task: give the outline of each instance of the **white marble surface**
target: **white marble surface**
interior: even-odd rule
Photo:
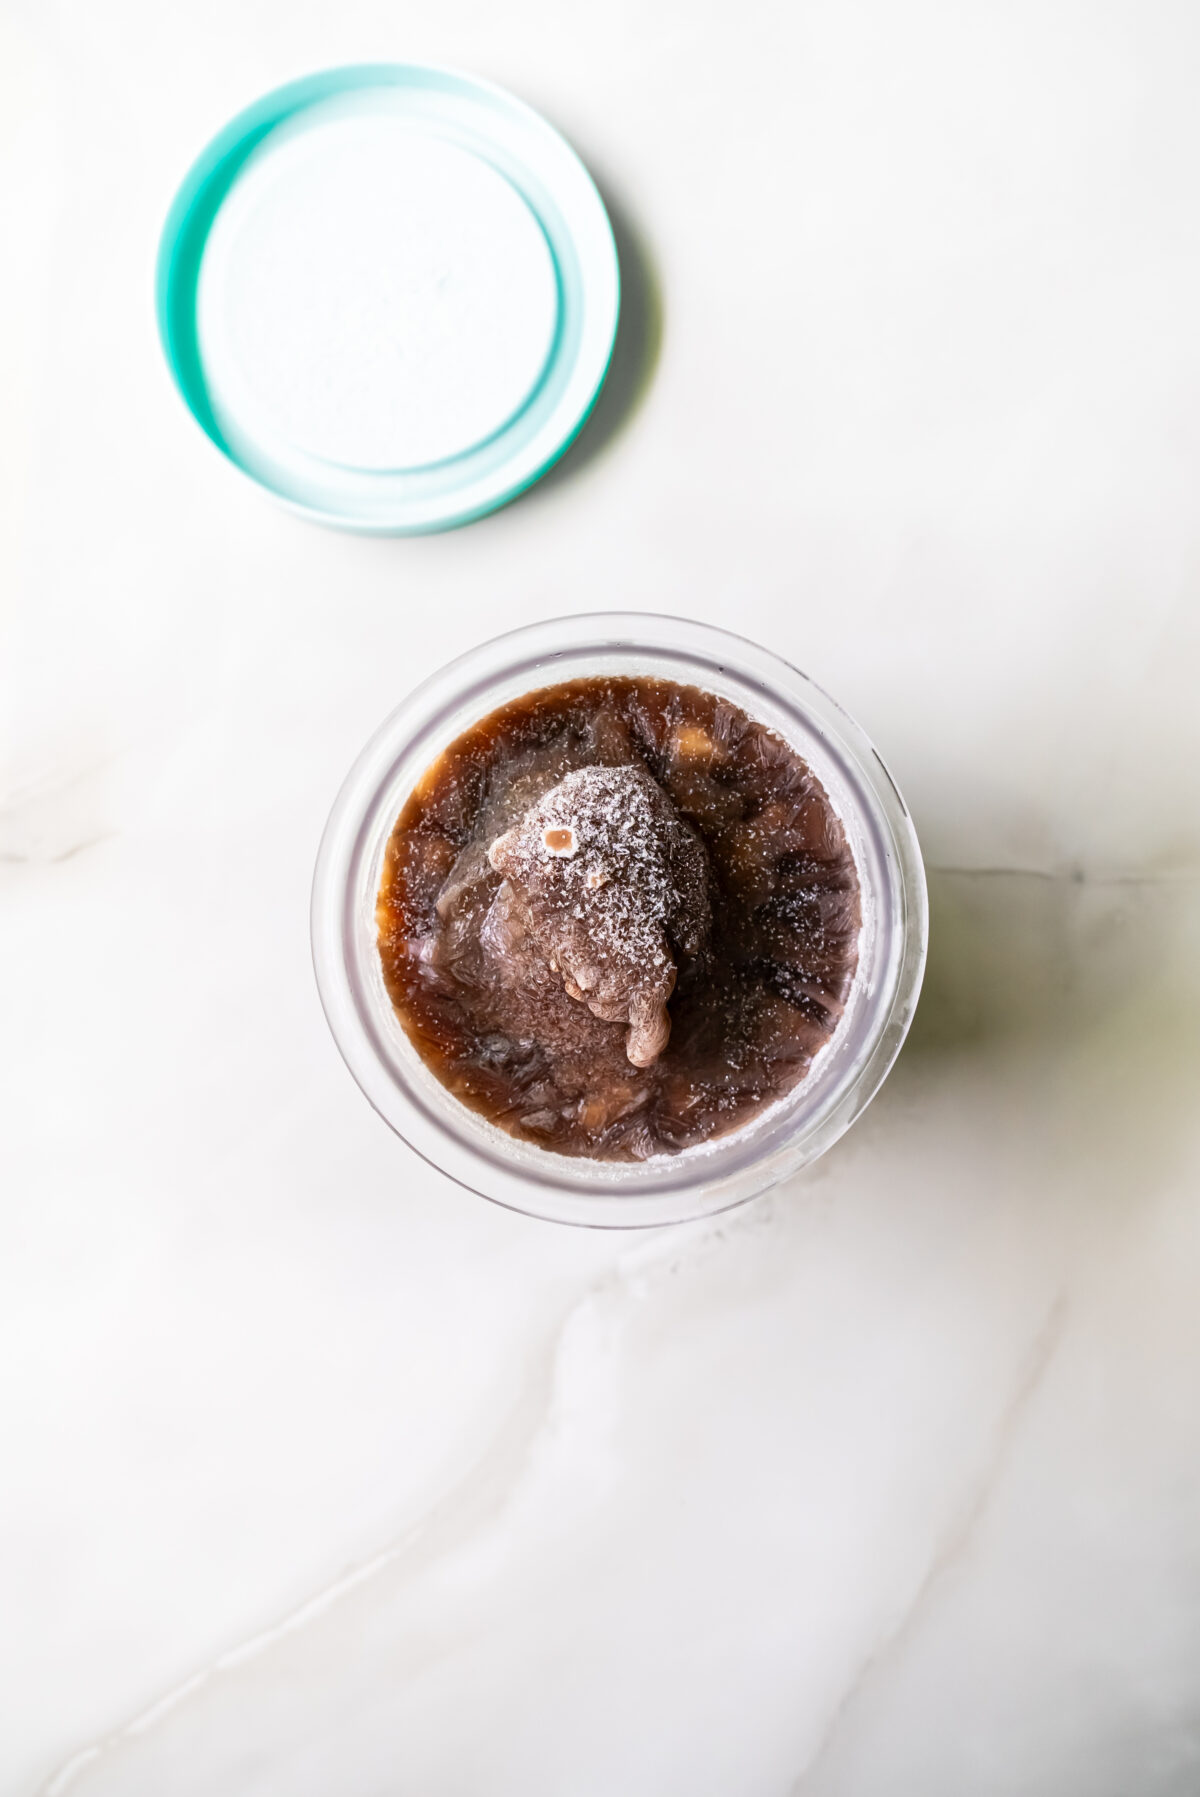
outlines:
[[[19,1797],[1191,1797],[1200,1787],[1200,1132],[1197,1120],[1200,478],[1200,13],[1186,1],[806,5],[455,0],[437,9],[342,1],[8,0],[0,11],[0,547],[2,1088],[0,1247],[0,1793]],[[385,1132],[342,1072],[318,1011],[307,957],[307,882],[326,808],[362,739],[407,687],[464,642],[549,613],[618,603],[693,614],[769,641],[844,699],[883,747],[912,803],[934,872],[931,976],[913,1040],[873,1109],[823,1164],[718,1224],[635,1238],[574,1232],[509,1216],[445,1184]],[[500,516],[439,540],[366,543],[304,527],[236,481],[190,425],[167,382],[153,335],[149,274],[171,188],[200,142],[254,93],[308,67],[369,56],[445,59],[509,83],[567,127],[647,246],[661,285],[661,352],[643,400],[614,432],[611,404],[563,474]]]

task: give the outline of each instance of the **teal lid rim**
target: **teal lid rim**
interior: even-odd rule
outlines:
[[[498,84],[446,66],[405,62],[349,64],[302,76],[269,91],[240,111],[213,137],[190,166],[174,197],[161,233],[155,267],[155,313],[160,344],[175,387],[191,416],[237,474],[301,517],[357,534],[387,536],[438,534],[465,525],[506,506],[537,483],[569,449],[590,417],[611,367],[619,323],[621,300],[620,263],[607,210],[590,172],[565,138],[537,111]],[[571,427],[533,469],[485,499],[434,521],[412,523],[358,518],[296,498],[245,466],[227,439],[212,408],[196,333],[194,297],[205,247],[215,219],[247,161],[273,131],[310,106],[362,88],[409,87],[423,81],[451,93],[480,94],[527,118],[537,129],[553,136],[582,176],[596,203],[612,259],[614,305],[607,351],[590,392]],[[560,296],[560,316],[541,376],[517,412],[482,444],[472,446],[471,454],[502,438],[526,414],[544,388],[560,352],[564,329],[564,282],[560,261],[543,216],[520,188],[548,240]]]

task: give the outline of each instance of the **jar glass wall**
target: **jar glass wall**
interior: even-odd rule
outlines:
[[[610,613],[549,620],[489,641],[447,665],[406,698],[373,736],[351,770],[336,801],[318,853],[312,900],[312,945],[319,995],[336,1042],[356,1082],[379,1114],[422,1157],[468,1189],[521,1211],[555,1221],[621,1227],[663,1224],[711,1214],[757,1195],[825,1151],[865,1108],[894,1062],[916,1006],[928,941],[925,881],[915,831],[899,791],[871,743],[845,712],[808,678],[762,647],[705,625],[672,617]],[[846,831],[862,890],[862,929],[854,990],[831,1041],[796,1087],[752,1122],[692,1149],[631,1164],[569,1157],[518,1140],[463,1106],[437,1079],[408,1040],[387,992],[376,939],[376,902],[388,837],[419,778],[457,736],[509,700],[561,681],[604,676],[648,676],[699,687],[725,698],[790,742],[821,782]]]

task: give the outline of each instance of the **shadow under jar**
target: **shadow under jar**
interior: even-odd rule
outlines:
[[[469,1189],[553,1220],[622,1226],[684,1220],[742,1202],[824,1151],[871,1099],[895,1057],[917,1003],[927,932],[924,880],[914,831],[893,781],[857,725],[802,674],[759,647],[689,620],[610,613],[550,621],[487,643],[436,674],[395,712],[361,755],[340,793],[320,848],[313,894],[313,953],[321,998],[338,1046],[375,1109],[423,1156]]]

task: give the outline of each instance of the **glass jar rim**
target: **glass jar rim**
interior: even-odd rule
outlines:
[[[864,731],[817,684],[770,650],[708,624],[663,614],[609,612],[553,618],[494,637],[443,666],[407,696],[371,737],[343,782],[320,844],[312,889],[312,951],[319,996],[337,1046],[359,1088],[392,1129],[425,1160],[473,1192],[533,1216],[601,1227],[654,1226],[711,1214],[750,1199],[826,1151],[865,1108],[894,1062],[914,1012],[923,974],[928,928],[926,884],[916,832],[898,788]],[[647,674],[719,693],[786,738],[814,769],[848,832],[865,901],[860,965],[846,1015],[804,1079],[756,1119],[700,1147],[635,1163],[591,1161],[527,1144],[474,1114],[440,1084],[408,1041],[384,985],[375,936],[375,905],[384,850],[396,818],[421,775],[459,734],[511,698],[581,675]]]

